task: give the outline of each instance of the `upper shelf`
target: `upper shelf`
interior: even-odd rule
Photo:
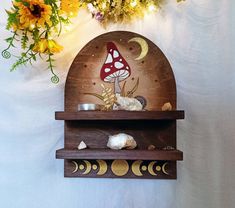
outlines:
[[[77,150],[65,149],[61,149],[56,151],[56,158],[61,159],[104,159],[108,160],[117,159],[140,160],[172,160],[174,161],[179,160],[183,160],[183,152],[182,152],[178,150],[142,150],[138,149],[132,150],[122,150],[100,149],[93,149]]]
[[[68,112],[56,112],[55,115],[55,119],[58,120],[167,120],[184,119],[184,111],[178,110],[180,111],[88,111]]]

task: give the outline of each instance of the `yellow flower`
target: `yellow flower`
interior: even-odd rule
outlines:
[[[59,45],[56,41],[52,40],[48,40],[48,51],[52,53],[58,53],[62,51],[63,50],[63,46]]]
[[[64,48],[60,45],[54,40],[49,40],[45,38],[42,38],[33,48],[32,50],[36,52],[43,53],[58,53],[62,51],[63,49]]]
[[[36,52],[43,53],[45,53],[46,52],[48,48],[47,39],[43,38],[41,39],[40,40],[35,46],[34,46],[32,50]]]
[[[45,24],[47,24],[51,27],[52,23],[50,19],[52,13],[52,9],[50,5],[45,4],[43,0],[25,0],[24,3],[20,2],[13,2],[14,6],[18,7],[19,9],[18,13],[19,15],[19,20],[21,28],[28,28],[32,25],[36,25],[38,27],[45,27]]]
[[[80,5],[78,0],[61,0],[60,8],[60,12],[63,13],[64,13],[69,16],[73,17],[77,16],[77,15]]]

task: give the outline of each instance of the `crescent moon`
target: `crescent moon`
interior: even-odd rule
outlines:
[[[147,55],[148,51],[148,44],[146,40],[140,37],[135,37],[131,39],[127,42],[136,42],[140,45],[141,49],[141,51],[140,55],[136,58],[135,59],[135,60],[139,60],[143,58]]]
[[[92,166],[91,168],[91,163],[89,161],[85,160],[83,160],[86,165],[86,169],[82,174],[86,175],[86,174],[90,173]]]
[[[74,173],[78,171],[78,165],[76,161],[72,161],[72,162],[75,166],[75,169],[71,172]]]
[[[104,175],[107,171],[108,170],[107,163],[103,160],[96,160],[99,165],[99,172],[98,170],[97,175]]]
[[[156,162],[157,161],[153,161],[149,163],[148,167],[148,171],[151,175],[156,176],[157,174],[153,171],[153,167]]]
[[[134,162],[133,163],[131,167],[132,171],[134,174],[134,175],[139,176],[143,176],[143,175],[140,170],[140,165],[141,165],[143,161],[139,160],[138,160]]]
[[[167,175],[169,175],[169,174],[165,169],[165,168],[168,163],[167,162],[163,164],[162,169],[163,173]]]

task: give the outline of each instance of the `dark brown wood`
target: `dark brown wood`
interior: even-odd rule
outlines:
[[[56,112],[55,115],[55,119],[58,120],[167,120],[184,119],[184,111],[137,111],[139,112],[131,111],[81,111],[79,112]]]
[[[183,160],[183,152],[182,152],[178,150],[117,150],[103,149],[99,148],[101,149],[93,149],[77,150],[61,149],[56,151],[56,158],[61,159],[98,159],[111,160],[115,159],[134,160]]]
[[[177,179],[177,169],[176,160],[183,160],[183,153],[177,149],[176,138],[176,119],[184,119],[184,111],[176,111],[176,85],[174,75],[169,62],[163,53],[153,42],[138,34],[130,32],[120,31],[104,34],[90,41],[78,54],[71,65],[67,78],[65,88],[65,101],[64,112],[56,112],[55,117],[58,120],[64,120],[65,126],[64,145],[64,149],[57,150],[56,157],[60,159],[64,159],[64,177],[121,178]],[[120,111],[83,111],[77,112],[77,106],[81,103],[94,103],[103,105],[104,103],[96,97],[90,94],[101,94],[103,89],[101,85],[114,89],[114,83],[108,83],[101,79],[100,74],[100,70],[106,61],[107,53],[107,42],[113,42],[116,46],[122,56],[127,62],[131,70],[131,75],[119,83],[125,90],[125,94],[129,92],[139,80],[139,85],[134,92],[133,97],[138,96],[144,97],[147,102],[145,110],[140,112]],[[107,149],[107,142],[110,135],[125,133],[133,136],[138,145],[136,150],[122,150],[118,151]],[[129,166],[128,172],[124,176],[119,176],[112,171],[112,164],[117,160],[125,160]],[[148,48],[148,54],[140,60],[135,60],[141,52],[141,46],[135,42],[129,42],[129,40],[136,37],[142,38],[147,42]],[[107,172],[101,175],[97,174],[100,169],[100,165],[98,160],[103,160],[107,165]],[[134,174],[132,167],[135,161],[140,162],[139,171],[141,168],[142,176]],[[77,147],[82,140],[87,144],[89,149],[78,151]],[[172,111],[161,111],[163,105],[168,102],[172,104]],[[149,145],[155,145],[158,150],[147,150]],[[160,150],[168,146],[172,147],[174,150],[166,151]],[[78,165],[85,169],[77,169]],[[83,172],[88,168],[88,173]],[[152,175],[149,171],[154,170]],[[74,172],[74,167],[78,170]]]
[[[79,164],[83,164],[85,166],[84,160],[69,160],[65,159],[65,166],[64,175],[65,177],[69,177],[76,178],[74,177],[91,178],[108,178],[137,179],[175,179],[177,178],[176,165],[176,161],[153,161],[156,162],[153,168],[156,175],[152,175],[147,171],[149,170],[143,171],[141,169],[142,176],[138,176],[134,175],[131,169],[131,166],[134,161],[128,160],[127,161],[130,167],[126,175],[122,176],[121,177],[116,175],[112,172],[110,168],[113,161],[114,160],[105,160],[108,166],[108,169],[105,175],[97,175],[98,170],[99,172],[99,168],[96,170],[91,169],[91,170],[88,174],[84,174],[84,171],[82,171],[78,170],[77,172],[73,173],[74,167],[73,161],[75,161]],[[161,171],[156,171],[156,166],[161,166],[166,163],[167,163],[166,171],[168,172],[168,175],[163,173],[161,169]],[[150,162],[154,162],[145,160],[141,165],[142,166],[148,166]],[[97,160],[90,160],[88,161],[92,164],[96,164],[98,166]]]
[[[161,149],[167,146],[171,146],[176,148],[176,120],[125,120],[101,121],[103,120],[95,121],[65,121],[66,134],[65,137],[65,149],[74,149],[78,146],[81,141],[85,141],[90,149],[107,148],[107,144],[109,136],[117,134],[121,132],[128,134],[134,137],[138,145],[138,149],[147,149],[150,144],[154,145],[158,148]]]

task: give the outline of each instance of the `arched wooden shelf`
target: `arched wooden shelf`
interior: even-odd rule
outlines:
[[[64,120],[65,125],[64,148],[56,151],[56,158],[60,159],[64,159],[64,177],[71,177],[121,178],[157,179],[176,179],[177,175],[177,168],[176,161],[183,160],[183,151],[177,150],[176,141],[176,119],[184,119],[184,111],[176,109],[176,85],[174,75],[169,62],[160,49],[152,42],[146,38],[136,33],[121,31],[117,31],[104,34],[90,41],[78,54],[71,65],[67,78],[65,88],[65,104],[64,111],[55,113],[56,120]],[[102,105],[105,104],[93,94],[102,94],[102,89],[113,89],[114,92],[125,97],[134,97],[144,99],[147,104],[143,111],[126,111],[120,110],[98,111],[77,111],[77,105],[83,103],[94,103]],[[108,136],[123,132],[132,135],[138,144],[137,148],[133,150],[112,150],[107,148]],[[88,149],[78,151],[77,146],[82,140],[88,145]],[[166,103],[170,103],[173,108],[168,111],[162,111],[162,106]],[[157,146],[155,150],[148,150],[149,145]],[[114,71],[113,67],[120,71]]]

